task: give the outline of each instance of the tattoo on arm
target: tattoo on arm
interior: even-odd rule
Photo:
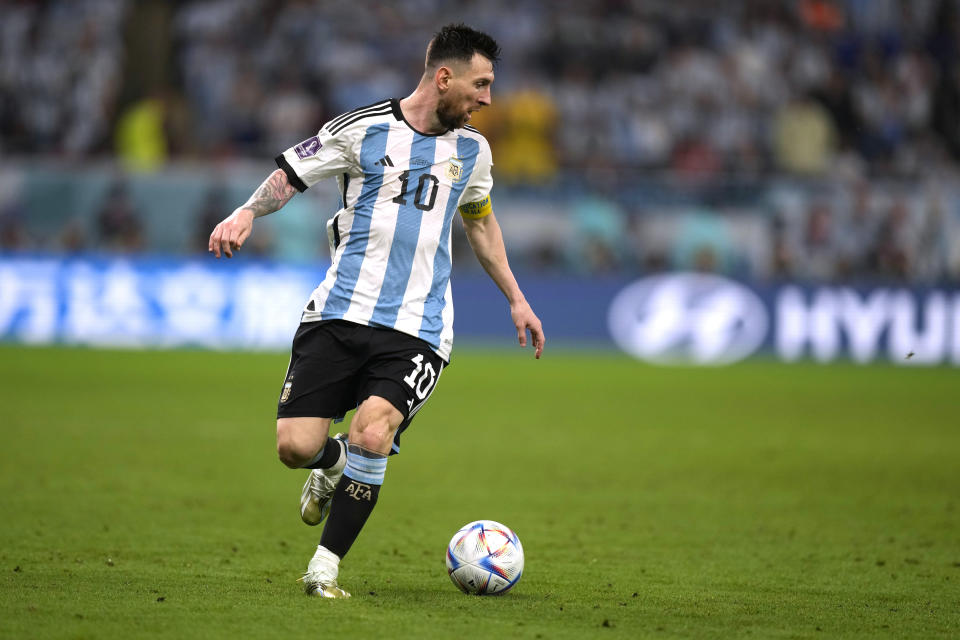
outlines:
[[[284,206],[297,192],[296,188],[291,185],[284,171],[277,169],[263,182],[248,200],[243,207],[253,212],[255,217],[260,217],[275,212]]]

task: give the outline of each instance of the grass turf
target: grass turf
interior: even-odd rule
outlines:
[[[342,566],[341,582],[355,597],[345,602],[305,598],[296,582],[320,535],[296,516],[303,472],[286,471],[274,457],[273,410],[287,356],[196,352],[120,352],[0,347],[0,638],[187,637],[454,637],[581,638],[755,637],[796,638],[955,637],[960,625],[960,448],[958,371],[947,369],[797,365],[755,362],[722,369],[651,368],[616,355],[549,351],[539,363],[526,353],[459,350],[431,400],[405,437],[403,455],[391,459],[378,508]],[[458,526],[478,518],[500,520],[518,532],[526,550],[526,573],[513,592],[497,599],[461,595],[445,576],[444,547]]]

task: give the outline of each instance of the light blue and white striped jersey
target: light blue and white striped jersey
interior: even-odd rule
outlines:
[[[317,135],[285,151],[275,159],[293,186],[302,191],[326,177],[336,176],[342,196],[342,207],[328,223],[332,263],[322,283],[314,290],[304,310],[302,321],[342,319],[365,325],[391,328],[424,339],[445,361],[450,359],[453,342],[453,305],[449,279],[451,268],[451,223],[456,210],[473,219],[490,213],[489,195],[492,185],[490,148],[484,137],[470,126],[437,135],[425,135],[413,129],[404,118],[396,98],[357,109],[326,122]]]

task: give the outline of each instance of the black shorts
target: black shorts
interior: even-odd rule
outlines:
[[[443,369],[447,363],[423,340],[392,329],[367,326],[341,320],[301,323],[294,337],[290,361],[278,404],[277,418],[298,417],[320,417],[338,420],[373,394],[385,398],[403,414],[404,420],[397,432],[393,448],[394,452],[399,451],[399,437],[430,396]]]

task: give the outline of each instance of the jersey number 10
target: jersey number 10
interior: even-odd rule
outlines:
[[[424,173],[420,175],[413,201],[414,206],[421,211],[429,211],[434,207],[439,186],[439,179],[432,174]],[[401,190],[399,195],[393,198],[393,202],[403,205],[407,205],[408,185],[410,174],[410,170],[404,170],[398,179],[401,181]],[[426,188],[430,188],[428,199],[424,203],[424,192]],[[427,187],[427,183],[431,183],[431,187]]]

